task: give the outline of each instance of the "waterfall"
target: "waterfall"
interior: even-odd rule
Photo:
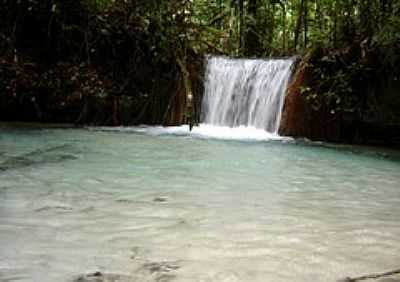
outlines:
[[[207,64],[205,83],[205,91],[202,104],[202,122],[207,124],[221,126],[234,127],[238,127],[242,126],[265,130],[270,133],[277,134],[279,129],[280,121],[287,85],[290,78],[293,63],[294,59],[275,59],[271,60],[251,59],[232,59],[221,57],[209,57]]]

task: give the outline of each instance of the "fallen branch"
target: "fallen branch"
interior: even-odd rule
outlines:
[[[400,274],[400,269],[396,269],[398,270],[395,270],[383,273],[367,275],[353,278],[350,278],[348,277],[342,280],[337,281],[339,282],[354,282],[371,279],[376,279],[391,276],[398,274]]]

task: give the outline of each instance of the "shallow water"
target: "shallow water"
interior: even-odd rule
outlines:
[[[400,160],[390,153],[361,148],[328,146],[271,137],[244,141],[207,138],[203,128],[187,135],[185,128],[156,128],[24,129],[0,128],[0,281],[70,281],[81,274],[98,271],[128,275],[134,281],[334,281],[344,277],[389,270],[400,267]]]

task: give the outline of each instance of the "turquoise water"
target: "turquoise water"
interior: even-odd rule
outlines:
[[[125,275],[132,281],[333,281],[348,276],[355,276],[398,268],[400,259],[400,161],[397,155],[373,149],[330,146],[277,138],[250,140],[220,140],[197,134],[184,134],[185,130],[165,130],[158,128],[123,130],[94,128],[88,129],[23,129],[2,127],[0,133],[0,281],[70,281],[81,274],[98,271]]]

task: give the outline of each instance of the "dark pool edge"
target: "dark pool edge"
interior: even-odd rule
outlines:
[[[393,146],[393,144],[371,143],[372,144],[364,143],[348,143],[336,142],[317,140],[313,140],[308,138],[300,137],[295,137],[287,136],[294,139],[291,141],[286,141],[286,142],[297,145],[314,146],[319,146],[330,149],[337,149],[348,150],[352,147],[357,149],[354,151],[361,151],[365,150],[380,151],[382,150],[393,153],[395,155],[400,154],[400,144]],[[10,121],[0,121],[0,129],[68,129],[87,129],[91,127],[90,124],[59,123],[32,122]],[[108,126],[111,128],[117,128],[121,126]],[[281,142],[281,140],[270,140],[273,141]],[[98,126],[93,126],[95,128]],[[396,160],[400,158],[398,157]]]
[[[10,121],[0,121],[0,129],[5,128],[16,128],[25,129],[23,128],[30,129],[68,129],[79,128],[83,128],[84,126],[71,123],[51,123],[31,122],[24,122],[14,121],[16,122]]]

